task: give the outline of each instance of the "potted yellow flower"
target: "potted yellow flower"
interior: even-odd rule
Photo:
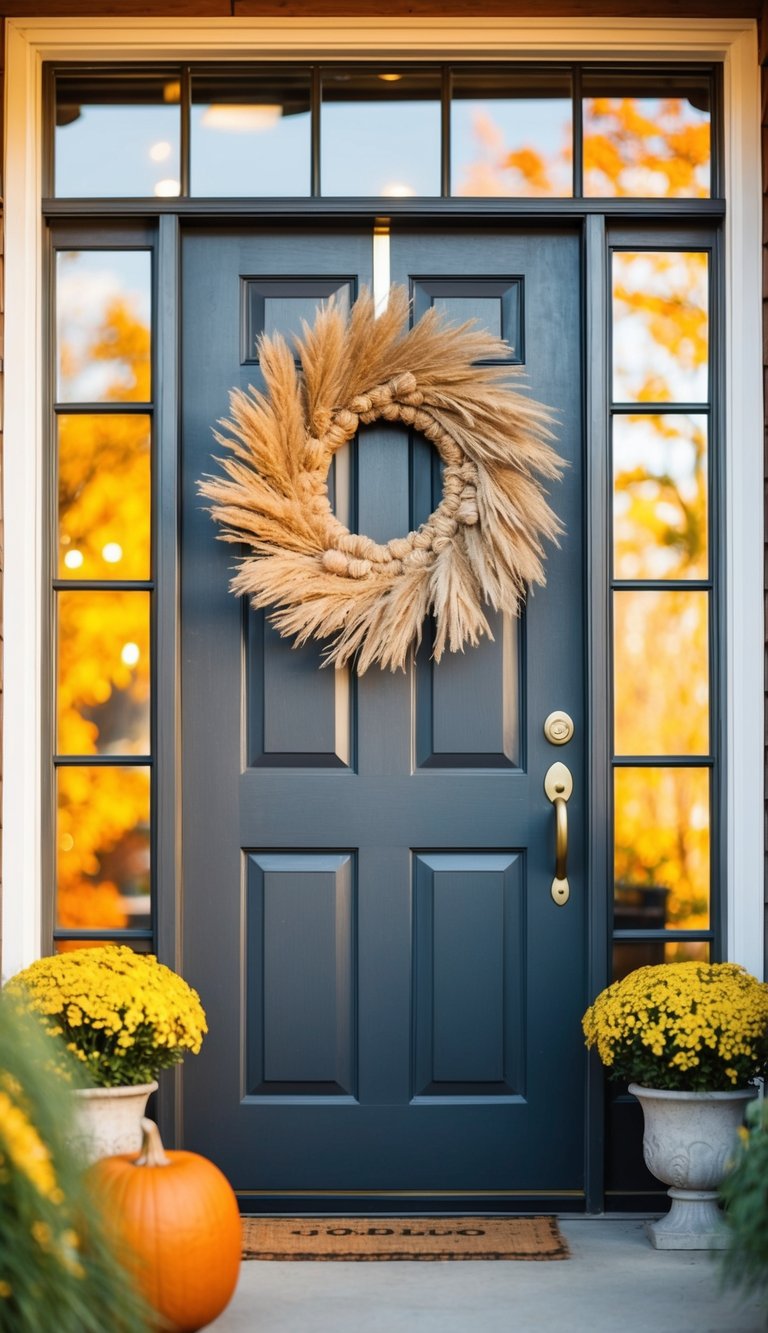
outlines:
[[[669,1249],[725,1248],[728,1239],[717,1205],[718,1187],[725,1176],[747,1103],[757,1092],[746,1085],[763,1072],[768,1061],[768,987],[736,964],[688,963],[641,967],[603,991],[584,1015],[583,1025],[587,1046],[594,1047],[613,1078],[629,1081],[629,1091],[639,1099],[644,1111],[644,1159],[650,1171],[670,1186],[671,1209],[667,1215],[647,1228],[654,1247]]]
[[[78,1145],[87,1159],[139,1150],[141,1143],[141,1121],[149,1095],[157,1089],[157,1073],[180,1062],[187,1051],[199,1052],[207,1026],[199,996],[184,980],[151,955],[142,955],[125,946],[111,945],[42,958],[12,978],[6,987],[46,1018],[46,1030],[56,1044],[63,1041],[81,1065],[87,1087],[73,1091],[79,1105]]]

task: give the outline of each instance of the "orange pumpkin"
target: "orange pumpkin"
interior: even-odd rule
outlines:
[[[150,1120],[142,1120],[143,1142],[140,1155],[126,1154],[101,1159],[90,1167],[86,1177],[103,1215],[105,1226],[125,1264],[133,1271],[146,1301],[160,1315],[160,1327],[179,1333],[192,1333],[214,1320],[228,1304],[237,1284],[241,1252],[241,1223],[235,1195],[223,1174],[209,1160],[188,1151],[164,1151],[157,1126]]]

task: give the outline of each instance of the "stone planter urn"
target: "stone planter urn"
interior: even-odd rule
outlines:
[[[756,1090],[751,1088],[731,1091],[695,1092],[648,1088],[632,1083],[628,1089],[641,1103],[644,1115],[644,1159],[649,1170],[659,1179],[670,1186],[668,1193],[672,1201],[669,1214],[645,1226],[651,1242],[658,1249],[722,1249],[728,1245],[728,1234],[718,1206],[718,1188],[728,1169],[747,1102],[756,1096]]]
[[[73,1090],[72,1095],[75,1100],[75,1116],[71,1145],[86,1165],[103,1157],[139,1151],[142,1144],[142,1121],[150,1094],[158,1089],[158,1083],[154,1081],[148,1084],[90,1088]]]

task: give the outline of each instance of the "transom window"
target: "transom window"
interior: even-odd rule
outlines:
[[[576,65],[396,66],[173,66],[142,70],[59,70],[51,73],[55,117],[54,150],[47,192],[61,198],[293,198],[312,197],[705,198],[718,193],[713,153],[717,145],[716,82],[712,67],[656,67],[649,71]]]

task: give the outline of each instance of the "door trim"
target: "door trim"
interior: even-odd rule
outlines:
[[[43,751],[41,702],[48,669],[42,654],[43,581],[43,411],[39,387],[43,380],[41,175],[42,157],[41,85],[43,60],[251,59],[356,59],[369,57],[500,59],[506,55],[572,59],[630,58],[722,61],[724,68],[726,220],[726,438],[736,445],[727,452],[725,497],[726,711],[727,956],[761,974],[763,965],[762,674],[762,402],[760,261],[761,236],[759,77],[756,25],[752,20],[642,20],[426,19],[326,19],[300,23],[290,19],[81,19],[7,20],[6,135],[6,317],[8,321],[5,415],[5,500],[6,532],[4,773],[3,818],[3,915],[4,971],[9,974],[40,954],[41,944]],[[592,834],[601,837],[599,810]]]

